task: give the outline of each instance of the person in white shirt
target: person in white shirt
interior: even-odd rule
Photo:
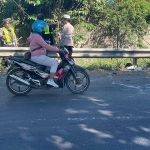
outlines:
[[[72,56],[74,43],[73,42],[74,31],[74,27],[71,25],[70,20],[70,16],[68,15],[63,15],[63,20],[65,25],[63,26],[61,34],[60,45],[65,47],[69,51],[69,55]]]

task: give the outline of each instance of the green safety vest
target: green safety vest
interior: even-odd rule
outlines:
[[[48,25],[44,27],[44,34],[50,34],[49,27]]]
[[[14,29],[10,27],[9,29],[11,30],[11,36],[10,33],[7,28],[3,27],[2,29],[4,33],[5,37],[5,42],[8,43],[14,42],[14,38],[15,34]]]

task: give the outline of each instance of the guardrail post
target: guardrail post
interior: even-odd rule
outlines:
[[[133,65],[136,66],[137,66],[137,59],[139,58],[133,58]]]

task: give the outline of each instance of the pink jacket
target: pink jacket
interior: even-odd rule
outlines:
[[[43,48],[40,48],[37,50],[31,53],[31,57],[35,56],[46,55],[46,50],[50,51],[54,51],[58,52],[59,50],[59,49],[48,44],[47,44],[39,34],[34,33],[30,35],[27,39],[27,40],[30,44],[30,50],[32,50],[41,46]]]

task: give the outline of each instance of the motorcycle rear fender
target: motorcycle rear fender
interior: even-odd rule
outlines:
[[[11,64],[11,65],[8,69],[6,73],[6,74],[10,74],[8,73],[12,71],[10,70],[13,70],[13,68],[18,68],[16,67],[20,68],[19,67],[13,64]]]

